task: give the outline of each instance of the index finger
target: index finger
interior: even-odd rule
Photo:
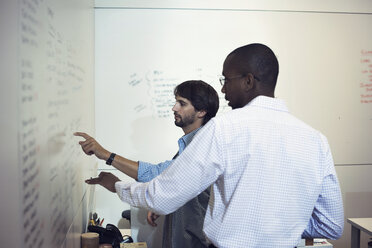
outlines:
[[[74,136],[79,136],[84,138],[87,139],[91,138],[92,137],[87,134],[83,132],[76,132],[75,131]]]
[[[101,178],[99,177],[94,177],[96,178],[91,178],[84,181],[88,184],[99,184],[101,180]]]

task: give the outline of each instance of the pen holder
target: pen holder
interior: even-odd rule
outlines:
[[[89,233],[83,233],[81,236],[82,245],[80,246],[83,248],[99,248],[99,234],[97,233],[91,232],[87,232]]]

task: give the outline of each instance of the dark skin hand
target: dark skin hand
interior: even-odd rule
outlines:
[[[116,193],[115,184],[118,180],[119,181],[121,180],[111,173],[107,172],[101,172],[98,177],[85,180],[86,184],[94,185],[98,184],[104,187],[110,191],[114,193]],[[159,218],[160,215],[158,215],[150,211],[149,211],[147,215],[147,220],[150,225],[154,227],[158,226],[157,225],[155,221]]]
[[[161,216],[150,211],[148,211],[147,216],[147,220],[148,224],[152,225],[150,226],[156,227],[157,225],[157,223],[155,221]]]
[[[107,172],[101,172],[98,177],[85,180],[86,183],[89,184],[93,185],[98,184],[104,187],[108,190],[114,193],[116,193],[115,184],[116,182],[121,181],[120,179],[111,173]]]

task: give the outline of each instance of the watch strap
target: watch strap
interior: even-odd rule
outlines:
[[[114,157],[117,155],[115,153],[111,153],[109,158],[107,159],[106,163],[107,165],[111,165],[114,159]]]

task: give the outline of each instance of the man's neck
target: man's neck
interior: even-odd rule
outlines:
[[[186,135],[192,132],[202,126],[199,124],[194,123],[192,124],[191,124],[187,126],[182,128],[185,135]]]

